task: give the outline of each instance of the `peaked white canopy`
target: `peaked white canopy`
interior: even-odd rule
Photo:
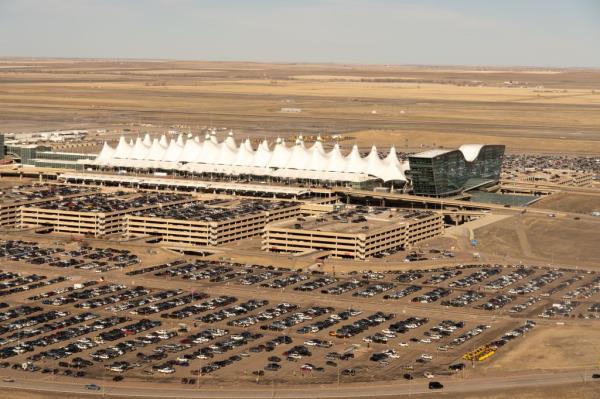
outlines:
[[[340,147],[338,143],[336,143],[333,149],[328,155],[328,163],[326,169],[327,171],[336,172],[346,172],[347,163],[346,158],[342,155]]]
[[[179,160],[182,162],[193,162],[197,159],[197,155],[201,150],[201,145],[195,139],[188,139],[185,144]]]
[[[237,154],[237,146],[233,137],[233,133],[231,131],[227,138],[221,143],[217,145],[219,149],[219,154],[215,159],[215,163],[223,165],[231,165],[235,163]]]
[[[125,159],[129,157],[131,153],[132,149],[133,146],[127,143],[126,139],[122,136],[121,137],[115,150],[113,157],[119,159]]]
[[[242,143],[241,143],[238,149],[234,163],[234,165],[241,166],[251,166],[253,162],[254,158],[254,153],[249,139],[247,139]]]
[[[304,145],[301,137],[296,140],[295,146],[292,148],[289,160],[287,162],[285,168],[299,170],[303,170],[308,160],[309,154]]]
[[[383,162],[379,156],[377,149],[375,145],[373,145],[370,152],[366,158],[367,163],[366,172],[371,175],[379,177],[385,174],[385,166]]]
[[[325,180],[338,180],[356,182],[377,178],[386,181],[395,180],[406,181],[405,172],[408,168],[408,163],[399,161],[395,148],[391,148],[384,160],[379,157],[377,149],[374,145],[367,157],[362,158],[356,144],[345,157],[340,146],[337,142],[328,153],[324,148],[320,136],[310,148],[306,150],[302,137],[298,137],[293,147],[287,147],[283,139],[277,138],[272,151],[267,140],[262,140],[255,152],[248,138],[237,146],[232,131],[222,142],[218,142],[215,131],[210,131],[202,141],[198,136],[185,140],[183,135],[169,139],[164,135],[149,142],[150,137],[146,135],[143,140],[139,138],[133,143],[128,143],[122,136],[115,149],[105,143],[94,164],[136,168],[153,168],[183,170],[199,173],[216,173],[230,175],[251,175],[287,178]],[[469,147],[463,151],[470,155],[477,149]]]
[[[98,163],[103,164],[107,163],[113,156],[115,152],[115,150],[111,147],[105,142],[104,141],[103,147],[96,160]]]
[[[281,168],[285,167],[291,155],[291,151],[286,145],[284,140],[280,138],[277,138],[276,142],[270,162],[268,166],[275,168]]]
[[[270,160],[272,155],[267,141],[265,138],[259,145],[254,157],[252,166],[259,167],[263,168],[268,166]]]
[[[144,160],[149,151],[149,147],[145,145],[140,137],[139,136],[136,140],[131,152],[129,156],[129,158],[137,160]]]
[[[321,142],[320,136],[317,140],[313,145],[309,151],[310,155],[307,159],[304,169],[309,170],[319,171],[323,171],[327,170],[328,160],[327,156]]]
[[[143,140],[143,144],[147,147],[149,148],[150,147],[152,143],[152,139],[148,133],[146,133]]]
[[[153,142],[149,151],[145,159],[147,160],[154,161],[159,161],[164,157],[166,150],[166,146],[162,145],[160,140],[158,138],[154,138]]]
[[[202,145],[202,149],[197,158],[195,162],[202,163],[212,164],[216,159],[218,155],[219,151],[218,145],[213,142],[210,135],[207,135]]]
[[[352,148],[351,152],[345,157],[346,163],[346,172],[353,173],[361,173],[366,171],[366,165],[367,167],[365,160],[361,156],[356,143]]]
[[[184,145],[183,144],[183,140],[181,136],[179,136],[178,139],[171,139],[168,147],[163,157],[162,161],[169,162],[178,162],[178,161],[183,150]]]
[[[169,144],[169,143],[167,138],[165,134],[161,135],[159,142],[160,143],[162,147],[167,148]]]

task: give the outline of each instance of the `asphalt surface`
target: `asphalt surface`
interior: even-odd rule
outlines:
[[[450,379],[433,379],[443,383],[444,388],[440,390],[428,390],[428,380],[412,382],[402,381],[390,383],[363,383],[336,385],[289,386],[239,387],[235,388],[223,387],[198,388],[178,389],[171,388],[167,389],[159,384],[149,382],[143,386],[105,384],[100,386],[100,390],[94,391],[86,388],[85,383],[71,384],[37,380],[16,379],[12,382],[0,381],[0,387],[70,394],[85,394],[132,397],[189,398],[207,398],[238,399],[271,397],[276,398],[310,398],[381,397],[427,393],[431,394],[489,391],[508,389],[560,385],[576,383],[600,385],[600,380],[592,380],[590,371],[580,370],[572,371],[553,372],[505,377],[495,377],[464,379],[454,377]]]

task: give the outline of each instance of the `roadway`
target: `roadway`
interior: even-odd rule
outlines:
[[[337,187],[332,189],[333,193],[345,197],[345,196],[367,198],[372,198],[376,200],[393,201],[401,201],[424,204],[432,204],[440,207],[449,206],[453,206],[462,209],[497,210],[512,210],[517,212],[526,208],[516,206],[508,208],[502,205],[459,200],[448,198],[440,198],[419,196],[407,194],[379,192],[364,190],[350,189],[342,187]]]
[[[70,383],[32,379],[15,378],[13,382],[0,381],[0,387],[18,389],[76,395],[91,394],[97,396],[142,397],[153,398],[202,398],[243,399],[271,397],[276,398],[325,398],[392,397],[415,394],[433,394],[479,392],[491,392],[507,389],[556,386],[576,383],[593,384],[600,389],[600,380],[593,380],[591,370],[569,370],[540,373],[530,373],[511,376],[499,376],[468,378],[460,378],[460,374],[453,376],[433,379],[441,382],[445,387],[441,390],[428,390],[428,380],[407,381],[403,380],[388,382],[351,383],[322,385],[261,385],[237,387],[210,386],[165,389],[164,384],[150,383],[137,384],[128,382],[99,384],[100,390],[93,391],[85,387],[86,381],[82,380],[78,383]]]
[[[516,181],[502,181],[500,187],[502,189],[516,190],[538,192],[563,192],[588,195],[600,195],[600,189],[593,187],[580,187],[537,182],[536,183]]]

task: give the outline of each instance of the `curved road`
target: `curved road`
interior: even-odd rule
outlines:
[[[152,383],[137,386],[124,383],[105,385],[98,391],[92,391],[85,388],[85,383],[81,382],[77,384],[35,380],[17,379],[13,382],[0,381],[0,387],[69,394],[82,394],[158,398],[199,398],[244,399],[269,397],[280,398],[309,398],[382,397],[415,394],[453,392],[451,393],[486,391],[494,391],[503,389],[547,386],[577,383],[594,384],[600,389],[600,380],[592,380],[590,371],[575,371],[549,372],[541,374],[529,374],[516,376],[461,379],[457,376],[438,380],[444,384],[444,389],[433,391],[428,389],[426,380],[418,380],[414,382],[400,381],[385,383],[350,383],[339,385],[271,386],[273,385],[238,388],[211,387],[166,389],[164,385]]]

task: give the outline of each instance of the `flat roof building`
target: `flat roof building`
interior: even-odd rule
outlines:
[[[127,236],[158,236],[164,242],[195,246],[216,246],[254,236],[261,235],[266,224],[276,221],[298,217],[301,211],[301,206],[300,202],[284,201],[250,200],[236,200],[232,201],[206,202],[193,202],[175,208],[153,209],[147,209],[135,212],[127,217]]]
[[[316,250],[328,252],[329,256],[362,260],[389,251],[408,248],[424,240],[442,235],[443,229],[443,215],[430,211],[408,211],[396,209],[356,207],[348,210],[333,212],[317,216],[269,224],[265,228],[262,246],[264,251],[295,253],[308,252]]]
[[[126,216],[136,211],[176,206],[194,201],[191,195],[160,193],[146,193],[116,192],[114,193],[99,193],[75,198],[71,198],[39,204],[29,205],[21,207],[21,226],[51,226],[54,232],[100,237],[115,234],[124,234],[126,229]]]
[[[21,208],[24,206],[37,206],[67,198],[75,198],[91,194],[99,189],[92,187],[81,187],[47,184],[35,184],[31,185],[22,185],[0,189],[0,227],[16,228],[20,226],[21,218]]]

